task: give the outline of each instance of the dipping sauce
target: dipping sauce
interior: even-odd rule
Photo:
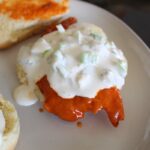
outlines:
[[[36,81],[40,80],[44,75],[47,75],[48,80],[52,88],[63,98],[72,98],[78,96],[90,98],[94,98],[97,94],[99,90],[101,90],[105,88],[116,87],[120,90],[124,84],[125,79],[127,72],[127,62],[121,50],[116,47],[114,43],[109,43],[106,36],[102,30],[96,26],[91,24],[81,23],[70,26],[70,28],[66,30],[61,27],[63,26],[57,26],[58,30],[51,33],[47,34],[40,38],[30,47],[26,46],[21,48],[20,52],[19,50],[18,62],[23,69],[26,74],[27,81],[34,85]]]

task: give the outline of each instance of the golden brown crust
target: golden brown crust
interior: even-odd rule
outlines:
[[[12,140],[15,140],[13,142],[8,144],[5,149],[0,149],[3,150],[15,150],[18,140],[18,138]]]
[[[60,15],[66,13],[68,10],[68,6],[69,0],[60,0],[60,2],[56,2],[56,0],[6,0],[1,3],[0,4],[0,13],[9,14],[10,17],[14,19],[19,19],[23,18],[26,20],[41,19],[43,20],[48,19],[54,16]]]
[[[20,0],[2,0],[4,1],[0,1],[0,16],[4,16],[9,18],[4,22],[6,27],[4,29],[4,24],[0,25],[0,32],[4,34],[5,38],[0,41],[0,50],[8,48],[15,44],[28,38],[34,35],[42,32],[46,25],[46,24],[51,22],[57,18],[67,13],[68,12],[69,4],[69,0],[59,0],[62,1],[58,3],[54,0]],[[5,31],[8,28],[7,26],[8,23],[8,26],[13,27],[16,21],[16,26],[17,28]],[[26,24],[30,24],[26,28],[24,25],[20,24],[21,25],[17,24],[20,22],[25,22]],[[34,27],[32,23],[32,22],[36,21],[35,22]],[[12,35],[16,35],[14,39]],[[7,34],[4,33],[7,32]],[[2,20],[3,22],[3,17]],[[5,37],[8,36],[7,38]]]

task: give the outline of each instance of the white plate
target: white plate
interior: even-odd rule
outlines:
[[[21,127],[21,135],[17,146],[17,150],[101,150],[150,150],[150,77],[150,52],[146,45],[138,38],[136,34],[118,19],[109,13],[102,9],[84,2],[76,1],[71,1],[71,11],[69,16],[77,16],[79,20],[96,24],[102,27],[109,37],[109,40],[113,40],[117,45],[117,46],[123,50],[128,60],[129,66],[129,72],[126,80],[126,84],[122,91],[126,116],[125,121],[121,122],[118,128],[114,128],[109,122],[105,113],[100,113],[95,116],[91,114],[87,114],[85,119],[83,119],[83,128],[78,128],[75,123],[71,123],[63,121],[51,114],[47,113],[39,113],[40,104],[37,104],[31,107],[23,107],[16,105],[13,100],[12,93],[15,87],[19,84],[16,76],[15,63],[19,47],[36,39],[31,39],[22,43],[11,49],[0,53],[0,90],[6,98],[12,101],[16,106],[20,117]]]

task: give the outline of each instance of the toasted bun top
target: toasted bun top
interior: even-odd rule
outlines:
[[[43,20],[44,19],[48,19],[55,16],[61,15],[67,12],[68,10],[68,6],[69,0],[0,0],[0,13],[3,14],[9,14],[11,18],[15,19],[19,19],[23,18],[27,20],[39,19]]]
[[[20,129],[19,121],[17,113],[15,107],[9,102],[3,99],[3,98],[0,94],[0,110],[2,110],[5,120],[6,124],[3,137],[2,145],[0,146],[0,150],[14,150],[15,147],[18,140]]]

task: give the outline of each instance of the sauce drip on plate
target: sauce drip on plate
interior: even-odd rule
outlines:
[[[39,108],[39,112],[44,112],[44,109],[43,108]]]
[[[80,128],[82,128],[83,125],[82,122],[78,121],[77,123],[77,127]]]

